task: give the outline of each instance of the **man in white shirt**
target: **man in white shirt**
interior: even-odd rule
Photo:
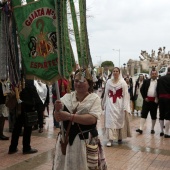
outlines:
[[[157,86],[157,77],[158,75],[156,70],[152,70],[151,73],[151,79],[149,79],[145,80],[140,90],[143,98],[143,102],[141,115],[140,124],[140,128],[135,131],[138,132],[141,134],[143,133],[143,128],[147,117],[149,112],[150,112],[151,117],[152,121],[151,134],[153,134],[155,133],[154,128],[156,122],[157,116],[157,109],[158,105],[157,92],[156,90]]]

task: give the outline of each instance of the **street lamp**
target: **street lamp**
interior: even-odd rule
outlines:
[[[119,53],[119,69],[120,67],[120,49],[116,50],[117,49],[113,49],[113,51],[118,51]]]
[[[125,68],[126,64],[124,62],[123,66],[124,64],[124,76],[126,72],[125,73]]]
[[[126,64],[124,62],[123,66],[124,64],[124,71],[125,69]]]

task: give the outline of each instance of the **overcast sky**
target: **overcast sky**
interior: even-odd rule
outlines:
[[[153,48],[157,54],[159,46],[160,47],[166,46],[166,51],[170,51],[170,0],[87,0],[87,7],[88,11],[87,13],[89,17],[87,22],[89,38],[92,59],[94,64],[100,64],[100,57],[102,61],[111,60],[117,66],[119,66],[119,51],[113,51],[113,49],[118,50],[120,49],[120,63],[121,67],[125,62],[126,64],[129,59],[139,59],[141,49],[142,50],[146,50],[149,54]]]
[[[119,52],[112,49],[119,50],[120,48],[120,63],[121,67],[125,62],[126,64],[129,59],[139,59],[139,57],[141,50],[146,50],[150,55],[152,48],[158,53],[158,48],[165,46],[167,52],[170,51],[170,0],[87,0],[87,16],[88,14],[87,22],[89,38],[90,47],[92,59],[94,64],[100,64],[100,60],[101,61],[111,60],[117,66],[119,66]]]

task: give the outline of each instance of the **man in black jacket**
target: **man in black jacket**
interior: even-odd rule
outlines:
[[[170,126],[170,67],[168,67],[168,70],[167,75],[160,77],[160,79],[158,79],[157,91],[159,100],[159,106],[160,116],[159,120],[160,118],[160,123],[161,131],[160,136],[163,136],[163,134],[165,138],[170,138],[169,132]],[[165,136],[164,133],[163,129],[165,123]],[[164,120],[165,118],[165,122],[164,124]]]
[[[156,122],[157,116],[157,106],[158,108],[157,99],[157,95],[156,91],[157,85],[157,71],[153,70],[151,72],[151,79],[146,79],[143,84],[140,90],[143,98],[143,102],[141,115],[140,124],[140,128],[135,131],[138,132],[141,134],[143,133],[143,130],[144,124],[148,115],[148,112],[150,112],[151,117],[152,121],[151,134],[153,134],[155,133],[154,128]]]
[[[17,152],[19,150],[17,149],[19,137],[22,127],[24,127],[23,140],[23,154],[32,154],[38,152],[38,150],[36,149],[31,148],[30,144],[31,140],[32,126],[26,126],[25,123],[25,113],[35,111],[36,108],[35,107],[38,94],[34,85],[34,81],[32,80],[26,80],[25,83],[25,87],[20,94],[20,98],[22,102],[22,103],[18,105],[18,113],[20,110],[20,114],[18,114],[14,127],[12,134],[11,144],[10,145],[9,149],[8,154],[12,154]]]

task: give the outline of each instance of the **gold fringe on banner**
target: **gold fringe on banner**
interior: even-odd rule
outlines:
[[[19,94],[19,90],[16,86],[15,89],[16,99],[19,100],[20,98]]]

